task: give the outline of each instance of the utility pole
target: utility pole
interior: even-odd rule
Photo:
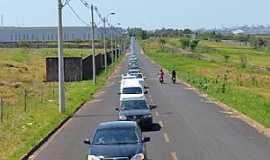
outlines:
[[[118,49],[117,44],[117,33],[115,32],[114,31],[115,35],[114,45],[115,49],[115,52],[116,54]],[[117,54],[114,55],[114,59],[116,62],[117,56]],[[115,29],[116,29],[116,28],[115,27]]]
[[[112,62],[114,62],[114,55],[113,51],[114,53],[113,40],[113,27],[111,24],[111,30],[110,28],[111,32],[110,30],[111,34],[111,52]]]
[[[94,43],[95,39],[95,31],[94,16],[94,7],[92,3],[91,7],[91,11],[92,23],[92,55],[93,53],[92,57],[92,61],[93,67],[92,66],[93,70],[93,83],[96,84],[96,72],[95,57],[95,41]]]
[[[105,72],[107,72],[107,60],[106,45],[106,19],[105,16],[103,20],[104,24],[104,33],[103,37],[104,45],[104,58],[105,68]]]
[[[1,14],[1,26],[4,27],[4,16],[5,15]]]
[[[60,113],[64,113],[65,109],[65,98],[64,81],[64,61],[63,44],[63,34],[62,17],[62,10],[64,6],[63,5],[61,0],[58,0],[58,72],[59,90],[59,111]]]

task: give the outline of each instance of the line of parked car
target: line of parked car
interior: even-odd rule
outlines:
[[[157,107],[149,104],[145,95],[148,93],[144,75],[141,71],[138,58],[136,53],[128,53],[128,71],[124,74],[122,76],[119,93],[120,97],[120,103],[119,107],[114,109],[118,112],[118,121],[106,122],[99,124],[94,134],[92,141],[88,139],[83,142],[89,145],[89,149],[87,157],[88,160],[147,160],[146,143],[150,141],[150,137],[143,137],[141,129],[146,128],[151,128],[153,121],[152,114],[151,110]]]

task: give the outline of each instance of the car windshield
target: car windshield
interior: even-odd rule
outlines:
[[[139,87],[130,87],[126,88],[123,88],[123,94],[142,94],[142,89]]]
[[[138,70],[132,70],[127,72],[129,73],[127,74],[139,74],[141,72]]]
[[[97,131],[94,137],[93,142],[94,145],[110,145],[129,144],[135,144],[140,142],[139,134],[137,133],[135,128],[113,128],[109,129],[103,129],[97,130]]]
[[[131,76],[123,77],[123,79],[135,79],[138,78],[132,75]]]
[[[124,110],[135,110],[148,109],[148,108],[147,104],[145,100],[129,100],[125,101],[122,101],[121,104],[121,109]]]

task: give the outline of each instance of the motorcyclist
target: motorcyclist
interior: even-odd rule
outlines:
[[[172,80],[174,84],[176,81],[176,72],[174,68],[172,71]]]
[[[164,82],[164,73],[162,69],[160,69],[159,77],[160,75],[159,79],[161,84],[162,83]]]

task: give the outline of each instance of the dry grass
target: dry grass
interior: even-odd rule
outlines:
[[[86,81],[71,83],[66,83],[65,87],[66,89],[67,109],[65,114],[59,114],[57,108],[57,83],[47,83],[43,82],[45,78],[45,58],[49,56],[50,57],[57,56],[57,49],[34,49],[20,48],[18,49],[0,49],[0,96],[4,101],[4,122],[0,124],[0,160],[17,159],[50,131],[64,118],[74,111],[80,104],[83,101],[90,98],[90,93],[94,93],[96,89],[102,86],[106,80],[106,75],[102,74],[100,77],[100,84],[93,86],[90,81]],[[65,49],[65,56],[86,56],[92,53],[87,49]],[[27,88],[27,112],[24,112],[24,89]]]

